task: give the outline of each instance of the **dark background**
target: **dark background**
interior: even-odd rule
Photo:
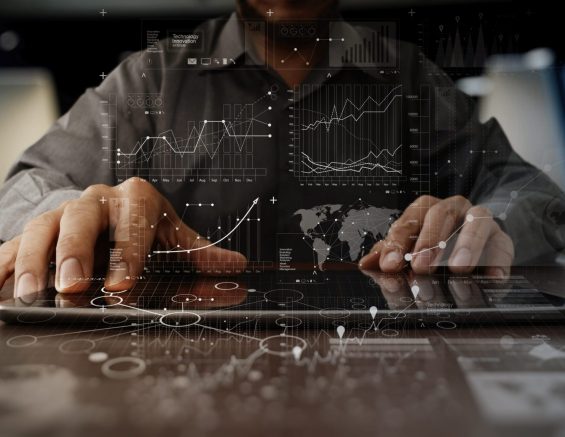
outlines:
[[[141,48],[141,25],[143,20],[149,20],[173,18],[177,20],[184,18],[199,21],[231,12],[234,3],[229,0],[204,1],[200,0],[117,1],[107,2],[95,0],[3,0],[0,4],[0,44],[2,34],[9,30],[16,35],[19,42],[11,51],[0,48],[0,67],[44,67],[52,72],[57,87],[60,109],[64,113],[87,87],[98,85],[101,72],[109,72],[128,54]],[[431,28],[444,18],[446,22],[451,22],[454,16],[471,17],[481,14],[489,18],[490,32],[498,32],[497,27],[511,24],[514,31],[519,32],[521,42],[512,50],[522,52],[538,47],[549,47],[554,50],[560,63],[565,59],[561,15],[556,5],[543,1],[506,1],[470,2],[458,0],[440,2],[426,1],[384,0],[376,1],[350,0],[341,2],[344,18],[351,20],[396,20],[399,24],[400,38],[414,41],[414,21],[429,22]],[[98,12],[103,8],[109,12],[103,18]],[[410,9],[415,11],[414,17],[409,15]],[[468,75],[477,73],[469,70]],[[466,73],[458,72],[459,76]]]

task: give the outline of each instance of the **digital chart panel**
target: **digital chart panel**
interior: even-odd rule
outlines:
[[[312,94],[309,84],[295,88],[293,110],[291,114],[293,173],[301,182],[310,183],[374,183],[378,181],[398,181],[403,177],[402,140],[402,85],[393,85],[331,84]]]
[[[256,164],[256,149],[258,141],[266,142],[272,140],[271,123],[267,121],[266,114],[271,110],[270,101],[277,96],[270,91],[252,103],[226,103],[221,106],[221,115],[214,119],[186,120],[186,129],[170,129],[141,137],[135,143],[127,144],[119,143],[118,100],[113,94],[101,102],[104,129],[106,133],[103,138],[108,163],[120,181],[133,176],[139,176],[157,182],[254,182],[267,175],[267,169]],[[163,106],[162,100],[154,97],[145,99],[133,96],[128,98],[128,106],[135,105],[135,109],[144,109],[146,114],[153,115],[155,103],[150,107],[146,105],[146,101],[156,102]]]

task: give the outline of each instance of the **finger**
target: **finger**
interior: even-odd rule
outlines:
[[[413,296],[415,303],[418,308],[437,308],[442,306],[447,303],[447,300],[438,281],[431,277],[426,275],[419,275],[409,272],[408,275],[408,281],[411,293]]]
[[[484,252],[484,258],[485,274],[488,276],[493,276],[502,279],[508,279],[514,258],[514,246],[511,238],[500,229],[497,224],[497,229],[494,234],[487,243]]]
[[[18,250],[20,242],[20,238],[19,236],[7,242],[6,242],[0,246],[0,288],[2,288],[7,280],[14,272],[15,263]]]
[[[218,247],[215,242],[211,242],[183,223],[178,226],[179,230],[175,235],[166,237],[169,246],[176,248],[171,252],[180,254],[192,262],[197,271],[207,274],[217,275],[242,272],[245,268],[247,264],[247,260],[243,254]],[[160,229],[157,239],[162,242],[161,230]],[[171,234],[165,229],[163,232]]]
[[[245,270],[247,263],[246,257],[240,253],[222,248],[200,235],[184,223],[176,214],[172,207],[167,202],[167,217],[174,217],[174,219],[166,220],[161,220],[157,229],[156,240],[167,247],[172,248],[172,250],[157,251],[153,253],[158,257],[164,255],[176,255],[192,262],[196,270],[202,273],[216,275],[239,273]]]
[[[199,239],[195,244],[191,254],[191,258],[197,268],[205,271],[214,275],[226,274],[228,272],[233,272],[240,273],[246,268],[247,260],[243,254],[215,246],[210,241]],[[195,251],[194,249],[200,249]]]
[[[478,284],[469,278],[453,277],[448,279],[447,284],[451,295],[456,304],[457,308],[479,308],[487,306],[482,293]]]
[[[162,196],[149,182],[139,178],[131,178],[112,190],[107,214],[114,244],[104,286],[110,291],[114,291],[132,288],[135,284],[136,280],[142,273],[146,257],[153,243],[161,216],[166,219],[175,220],[174,210],[166,205]],[[134,214],[130,209],[130,205],[141,202],[145,205],[144,214]]]
[[[486,243],[493,234],[498,225],[495,223],[489,210],[483,207],[473,207],[468,212],[452,253],[448,261],[448,265],[451,271],[457,273],[469,273],[476,267],[481,256]]]
[[[406,307],[411,300],[409,288],[403,275],[394,274],[396,275],[385,274],[381,272],[362,270],[362,273],[369,277],[373,283],[379,287],[380,291],[386,302],[388,309],[393,310]]]
[[[68,202],[65,207],[61,218],[59,236],[56,248],[56,270],[55,285],[57,290],[61,292],[76,292],[87,289],[90,282],[85,279],[92,277],[95,247],[99,235],[107,226],[107,214],[103,205],[98,200],[101,195],[108,196],[110,187],[93,190],[87,190],[80,199]]]
[[[439,202],[439,199],[431,196],[422,196],[409,206],[398,220],[392,225],[384,242],[384,246],[380,256],[379,265],[381,270],[385,272],[398,272],[404,267],[406,262],[405,255],[410,252],[420,232],[425,217],[430,208]]]
[[[358,265],[361,270],[375,270],[379,269],[380,254],[382,250],[384,242],[385,241],[381,240],[374,245],[371,250],[368,254],[361,258]]]
[[[22,233],[15,264],[15,276],[16,280],[15,297],[22,297],[26,294],[37,292],[45,288],[47,281],[48,269],[48,265],[53,253],[54,248],[59,229],[59,223],[62,212],[61,208],[37,216],[25,225],[23,233]]]
[[[472,205],[467,199],[461,196],[454,196],[449,198],[442,200],[431,207],[425,217],[423,225],[411,255],[411,266],[414,272],[421,274],[429,273],[433,273],[436,268],[435,262],[443,249],[447,247],[447,241]]]

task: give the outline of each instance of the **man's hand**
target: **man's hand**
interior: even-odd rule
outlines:
[[[361,259],[359,265],[363,270],[380,270],[384,272],[398,272],[408,265],[418,274],[432,273],[437,268],[445,251],[453,247],[447,263],[451,271],[458,273],[468,273],[480,266],[484,266],[484,274],[501,277],[505,277],[509,274],[514,256],[514,246],[509,236],[503,232],[488,209],[480,206],[474,206],[462,196],[455,196],[443,200],[430,196],[422,196],[410,205],[398,220],[393,223],[386,238],[375,245],[369,254]]]
[[[138,178],[132,178],[115,187],[97,185],[87,188],[79,199],[66,202],[58,208],[38,216],[25,225],[23,233],[0,247],[0,288],[11,274],[15,275],[15,296],[45,289],[48,273],[48,265],[54,257],[56,264],[55,286],[59,292],[71,292],[82,291],[88,287],[88,278],[93,276],[96,243],[100,235],[109,229],[114,233],[116,242],[114,246],[121,254],[119,269],[108,270],[104,286],[109,290],[122,290],[133,286],[136,278],[142,274],[145,260],[154,242],[159,242],[162,246],[173,249],[179,247],[192,250],[187,256],[197,267],[210,263],[245,267],[246,259],[242,254],[212,246],[202,250],[197,249],[210,243],[181,222],[171,205],[150,183]],[[133,221],[129,215],[118,208],[110,214],[110,204],[99,199],[124,198],[136,202],[143,199],[145,206],[145,216]],[[138,239],[122,238],[140,232],[144,244],[140,248]]]

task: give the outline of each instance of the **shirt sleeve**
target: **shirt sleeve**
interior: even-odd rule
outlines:
[[[70,110],[59,119],[42,138],[26,150],[9,172],[8,178],[0,190],[0,209],[2,217],[0,221],[0,241],[6,241],[18,235],[27,221],[40,214],[56,208],[64,201],[77,198],[86,187],[95,184],[114,184],[115,178],[108,162],[104,160],[107,152],[103,148],[103,136],[107,132],[102,111],[102,102],[113,96],[119,101],[125,101],[129,92],[139,93],[154,88],[154,84],[145,81],[141,70],[142,56],[137,52],[122,63],[96,88],[88,89],[77,101]],[[139,138],[139,131],[149,129],[145,120],[133,120],[128,114],[121,111],[119,104],[115,120],[120,130],[120,138]]]

